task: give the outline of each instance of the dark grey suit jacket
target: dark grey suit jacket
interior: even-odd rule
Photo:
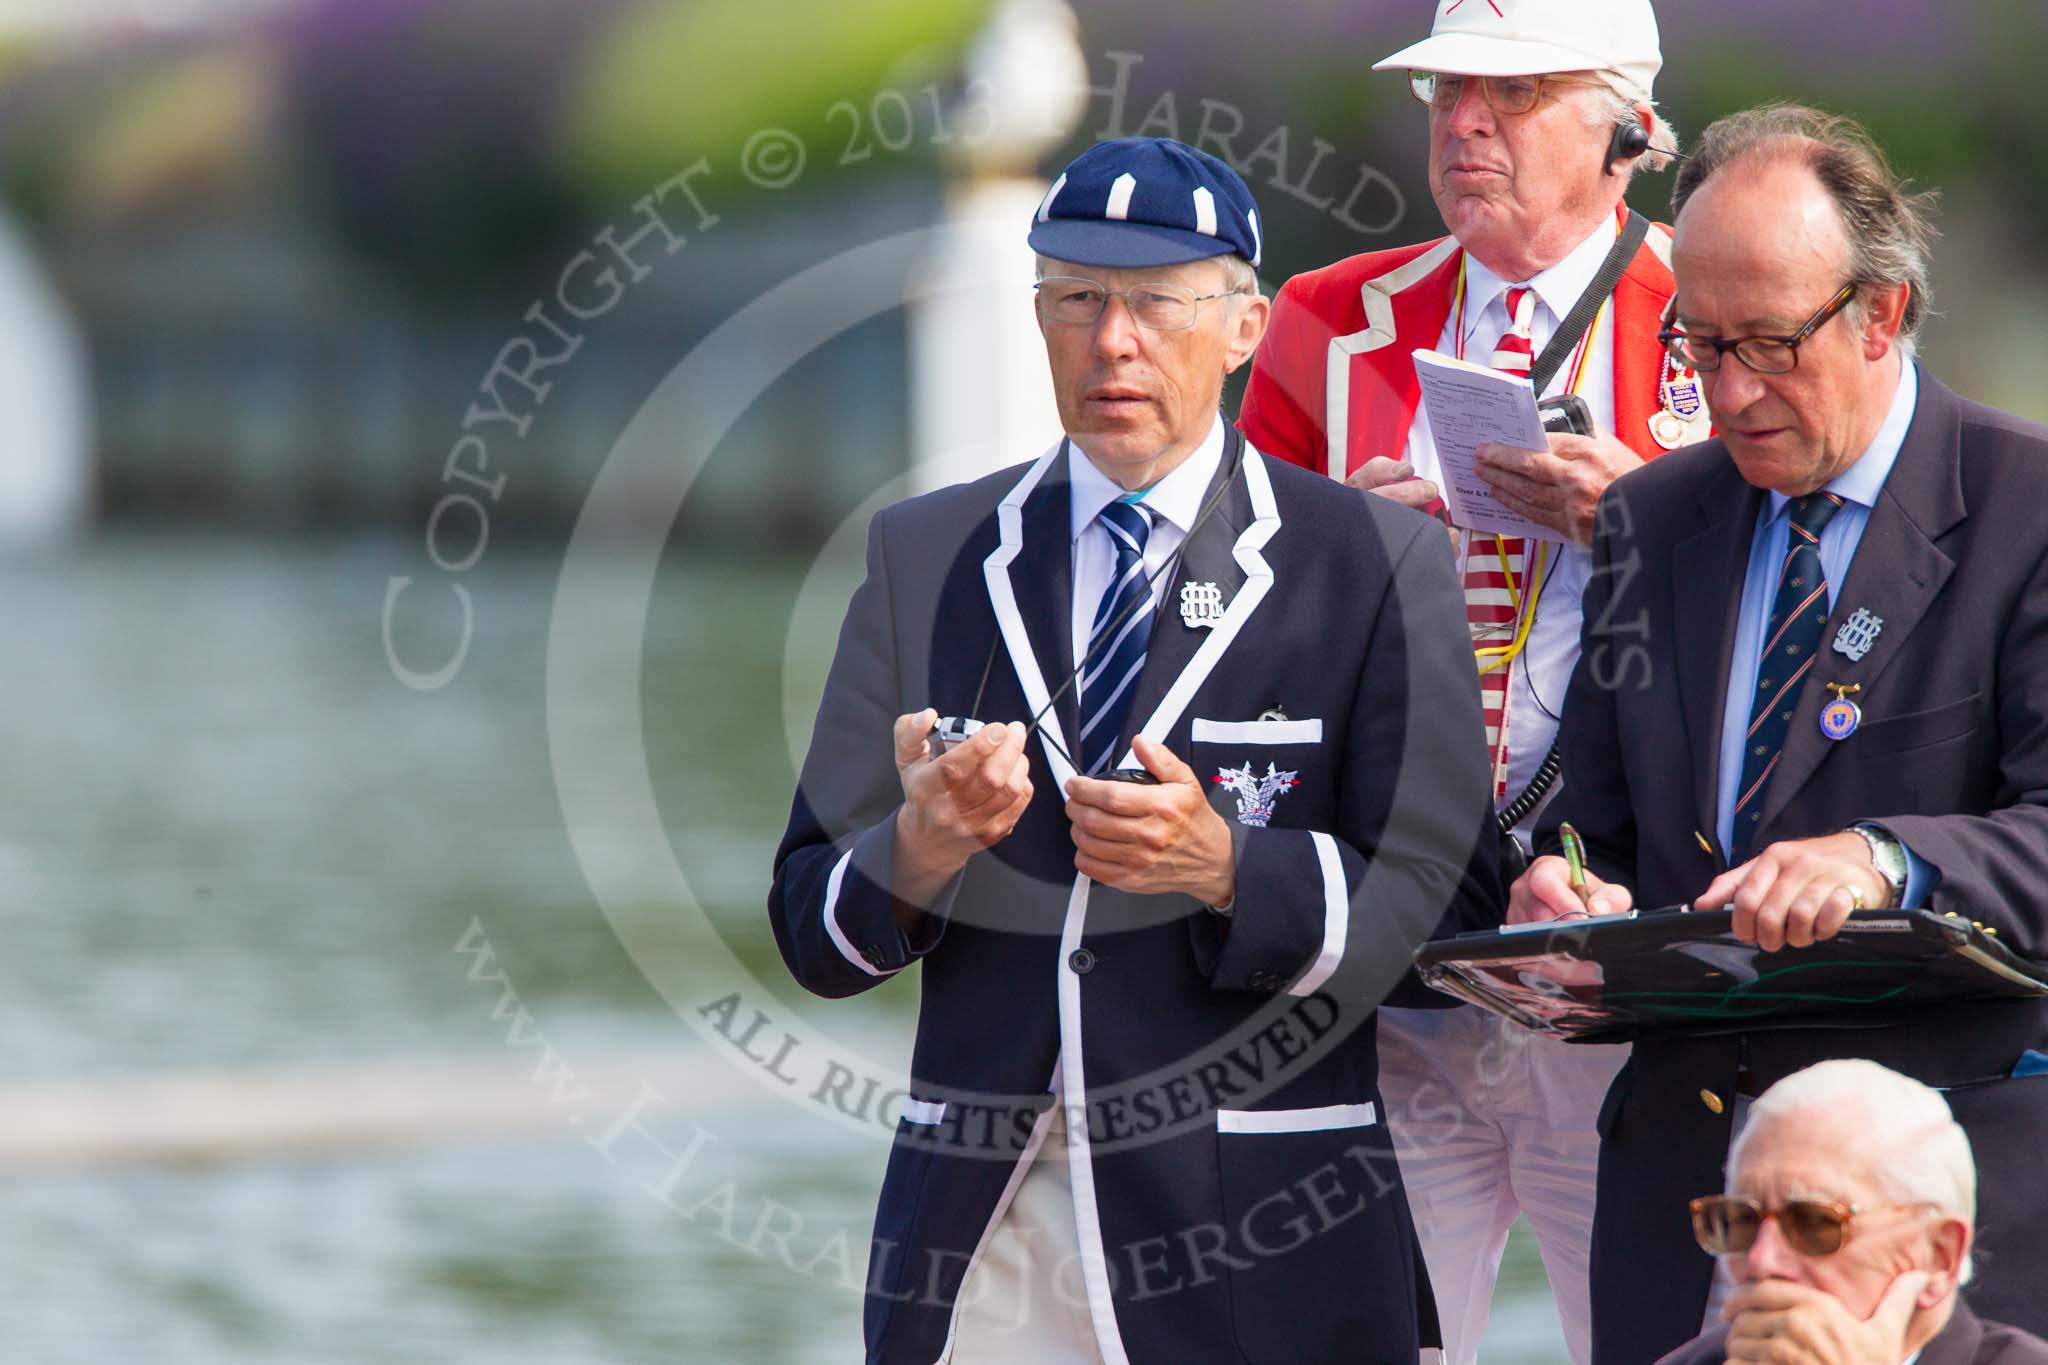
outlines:
[[[1824,645],[1766,797],[1758,845],[1839,831],[1857,820],[1880,820],[1941,874],[1931,908],[1985,922],[2018,952],[2048,957],[2048,459],[2048,430],[1963,399],[1921,371],[1917,411],[1838,597],[1824,640],[1861,607],[1884,620],[1874,647],[1858,662]],[[1696,1333],[1712,1270],[1689,1236],[1686,1200],[1721,1188],[1738,1075],[1747,1070],[1754,1091],[1822,1058],[1862,1055],[1943,1089],[1973,1143],[1986,1195],[1978,1303],[1999,1318],[2048,1332],[2048,1184],[2037,1176],[2041,1134],[2048,1131],[2048,1079],[2007,1080],[2027,1049],[2048,1050],[2048,1002],[1997,1002],[1838,1013],[1798,1027],[1653,1036],[1639,1042],[1606,1101],[1593,1259],[1595,1356],[1600,1365],[1642,1365]],[[1753,527],[1766,493],[1744,482],[1719,441],[1677,452],[1617,481],[1601,503],[1585,610],[1584,655],[1567,700],[1562,737],[1568,783],[1547,818],[1573,821],[1600,876],[1630,885],[1644,908],[1688,902],[1725,866],[1695,835],[1715,829],[1718,754],[1724,694]],[[1829,742],[1817,727],[1827,682],[1861,683],[1862,727],[1844,742]],[[1652,1302],[1638,1288],[1647,1281],[1663,1288]]]
[[[2048,1365],[2048,1343],[2030,1333],[1977,1318],[1960,1298],[1948,1323],[1922,1350],[1914,1365]],[[1661,1359],[1657,1365],[1723,1365],[1728,1330],[1723,1326],[1698,1337]]]

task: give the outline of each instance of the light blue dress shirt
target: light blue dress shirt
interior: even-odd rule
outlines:
[[[1772,491],[1760,512],[1753,534],[1727,683],[1719,753],[1716,835],[1724,857],[1729,857],[1759,659],[1765,644],[1779,573],[1789,546],[1789,497]],[[1865,453],[1825,487],[1843,499],[1843,505],[1822,531],[1820,553],[1832,613],[1872,511],[1897,458],[1917,406],[1917,369],[1906,360],[1890,410]],[[1923,906],[1940,875],[1907,849],[1908,877],[1902,903],[1910,907]]]

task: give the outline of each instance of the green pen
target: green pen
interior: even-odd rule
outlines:
[[[1584,848],[1580,837],[1570,822],[1562,823],[1559,830],[1569,874],[1569,885],[1583,903],[1590,905],[1590,892],[1586,881]]]

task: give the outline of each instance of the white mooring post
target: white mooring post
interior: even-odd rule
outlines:
[[[1058,437],[1060,424],[1033,308],[1034,257],[1025,240],[1032,219],[1050,186],[1037,178],[1037,163],[1072,132],[1086,106],[1088,78],[1077,21],[1064,0],[1003,0],[970,51],[965,72],[969,85],[950,128],[948,168],[953,181],[942,245],[920,268],[927,294],[912,307],[910,330],[914,491],[921,492],[974,478],[1038,455]]]

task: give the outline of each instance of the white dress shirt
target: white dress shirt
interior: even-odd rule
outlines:
[[[1528,641],[1513,664],[1508,699],[1507,801],[1527,788],[1555,738],[1567,685],[1579,658],[1582,600],[1590,570],[1590,551],[1553,540]],[[1559,263],[1525,282],[1539,297],[1532,328],[1533,354],[1540,357],[1563,319],[1593,281],[1619,233],[1615,219],[1609,218]],[[1464,257],[1465,282],[1464,335],[1460,346],[1458,308],[1448,318],[1437,349],[1484,365],[1509,325],[1504,294],[1519,282],[1505,281],[1468,253]],[[1577,393],[1587,404],[1598,432],[1614,431],[1612,307],[1598,317],[1585,344],[1585,359]],[[1418,405],[1405,454],[1419,477],[1442,485],[1443,478],[1425,408]],[[1472,553],[1493,553],[1492,536],[1466,533],[1460,573]],[[1541,397],[1570,393],[1571,364],[1561,365]],[[1534,811],[1518,828],[1526,839],[1537,817]],[[1537,546],[1531,543],[1527,562],[1533,567]]]
[[[1072,547],[1072,657],[1077,669],[1085,657],[1094,617],[1113,572],[1115,556],[1109,533],[1099,519],[1102,509],[1128,492],[1097,469],[1080,448],[1070,441],[1068,453]],[[1143,493],[1142,504],[1151,516],[1152,526],[1144,553],[1145,571],[1155,582],[1155,593],[1164,593],[1172,586],[1160,576],[1165,565],[1188,534],[1221,461],[1225,444],[1225,429],[1220,413],[1205,441],[1174,470]]]

